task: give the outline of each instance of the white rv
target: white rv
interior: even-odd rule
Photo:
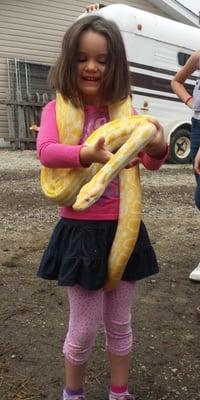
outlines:
[[[178,99],[176,95],[171,91],[170,83],[177,70],[181,68],[194,50],[200,49],[200,29],[187,25],[122,4],[114,4],[107,6],[101,6],[93,12],[103,16],[116,22],[120,29],[124,40],[129,64],[130,68],[133,99],[133,105],[139,113],[148,114],[154,116],[163,124],[166,137],[170,147],[169,160],[174,163],[186,163],[190,162],[190,134],[192,111]],[[191,94],[196,80],[194,73],[187,82]]]

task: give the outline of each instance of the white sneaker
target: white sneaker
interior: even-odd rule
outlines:
[[[189,278],[190,280],[199,281],[200,283],[200,262],[197,267],[190,273]]]

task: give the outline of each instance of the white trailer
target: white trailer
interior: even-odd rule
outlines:
[[[190,162],[190,135],[192,111],[178,99],[171,89],[170,83],[177,70],[183,66],[193,51],[200,48],[200,29],[129,6],[121,4],[108,5],[91,12],[115,21],[119,28],[123,36],[130,68],[131,80],[131,87],[133,98],[133,105],[139,113],[148,114],[156,117],[163,125],[166,138],[170,148],[169,157],[169,161],[182,164]],[[192,93],[197,74],[194,73],[186,83],[188,87],[189,92]]]

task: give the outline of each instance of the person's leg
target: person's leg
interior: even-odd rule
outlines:
[[[122,396],[128,393],[128,378],[130,359],[130,354],[132,346],[133,334],[132,336],[131,317],[131,310],[133,303],[133,298],[135,291],[135,283],[129,282],[121,281],[116,289],[104,295],[104,316],[103,316],[105,328],[107,350],[111,369],[111,391],[113,395],[118,394]]]
[[[199,211],[200,209],[200,176],[196,174],[195,175],[196,181],[195,198],[195,204]],[[189,274],[189,279],[198,282],[200,282],[200,261],[199,263],[195,269]]]
[[[199,149],[200,145],[200,120],[198,120],[194,118],[192,118],[192,123],[190,141],[190,153],[193,166],[194,164],[195,157]],[[200,208],[200,179],[199,175],[195,173],[195,170],[194,173],[196,181],[195,200],[195,205],[196,205],[199,210]]]
[[[89,291],[77,285],[68,289],[68,295],[70,310],[69,326],[67,335],[64,343],[63,350],[65,357],[66,383],[66,390],[65,388],[66,398],[70,398],[83,392],[85,370],[92,346],[95,339],[99,324],[102,319],[103,295],[103,290],[93,291]]]
[[[192,121],[191,135],[190,139],[191,147],[191,157],[193,165],[194,165],[194,160],[198,150],[199,150],[200,144],[200,120],[193,118]],[[196,186],[194,198],[196,207],[200,210],[200,176],[194,172],[195,177],[196,181]],[[189,278],[189,279],[194,280],[200,282],[200,262],[197,267],[190,273]]]
[[[194,172],[195,177],[196,181],[196,186],[194,198],[195,200],[195,204],[199,211],[200,209],[200,175]],[[192,154],[193,166],[194,164],[194,160],[198,150],[200,146],[200,138],[199,138],[197,143],[197,145],[199,141],[199,145],[193,146],[193,150]],[[200,134],[199,135],[200,137]]]
[[[196,173],[196,183],[195,198],[195,204],[199,211],[200,209],[200,175],[197,175]]]
[[[199,211],[200,209],[200,176],[196,174],[195,175],[196,181],[195,198],[195,204]],[[200,282],[200,261],[199,263],[195,269],[190,273],[189,278],[191,280],[198,282]]]

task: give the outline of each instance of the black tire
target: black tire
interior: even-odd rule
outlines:
[[[180,128],[172,134],[170,142],[169,151],[169,155],[168,160],[173,163],[178,164],[187,164],[191,162],[190,151],[190,134],[188,130],[184,128]]]

